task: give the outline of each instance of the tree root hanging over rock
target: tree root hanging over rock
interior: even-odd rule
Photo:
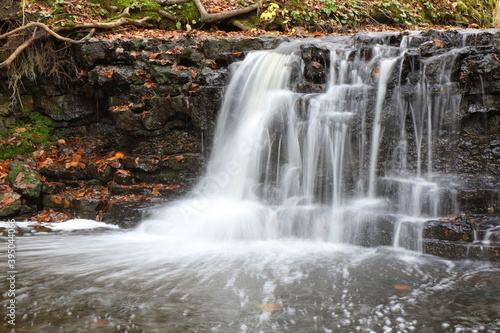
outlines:
[[[0,35],[0,40],[15,36],[19,36],[22,34],[27,35],[26,32],[34,28],[30,36],[20,44],[16,46],[14,50],[5,60],[0,63],[0,70],[5,69],[10,67],[19,54],[37,40],[51,36],[68,43],[81,43],[86,41],[95,33],[95,29],[112,29],[124,25],[144,26],[149,17],[145,17],[135,21],[131,21],[121,18],[114,22],[104,23],[106,22],[86,23],[78,24],[69,28],[67,27],[62,27],[55,29],[49,28],[46,24],[39,22],[31,22]],[[72,31],[79,29],[90,29],[90,32],[84,37],[78,40],[76,40],[62,36],[58,32],[71,30]]]

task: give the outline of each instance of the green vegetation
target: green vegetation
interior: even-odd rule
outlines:
[[[54,125],[55,123],[52,119],[37,112],[31,112],[27,120],[22,122],[14,128],[0,133],[0,137],[2,140],[14,137],[13,144],[2,144],[2,149],[0,152],[0,160],[11,159],[19,155],[30,155],[35,149],[36,145],[53,145],[57,143],[50,140],[57,134]]]
[[[466,27],[470,25],[476,25],[487,28],[492,26],[496,0],[486,0],[482,1],[466,0],[452,1],[444,0],[274,0],[265,0],[259,11],[255,11],[236,17],[242,25],[251,28],[292,32],[298,28],[313,32],[330,32],[345,28],[356,28],[373,24],[384,24],[410,28],[415,26],[450,25]],[[51,26],[71,27],[90,19],[94,20],[112,21],[122,18],[137,20],[147,16],[152,18],[151,24],[157,27],[170,30],[211,29],[213,24],[203,24],[197,7],[191,2],[163,6],[154,0],[80,0],[76,1],[58,0],[31,0],[17,2],[21,10],[33,20],[40,20]],[[225,0],[229,3],[232,2],[232,6],[221,5],[218,12],[222,12],[242,6],[252,5],[256,0]],[[167,18],[159,14],[160,9],[168,13],[173,17]],[[38,3],[43,6],[37,11],[33,10]],[[223,20],[220,26],[225,25],[228,20]],[[212,9],[217,5],[211,4]]]

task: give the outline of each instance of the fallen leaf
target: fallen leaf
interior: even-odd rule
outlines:
[[[125,154],[122,152],[118,152],[115,154],[115,158],[120,159],[125,157]]]
[[[436,39],[435,38],[434,43],[437,47],[442,48],[444,45],[442,41],[438,39]]]
[[[259,310],[263,311],[272,312],[280,309],[280,306],[278,304],[274,304],[271,303],[267,304],[261,304],[257,306]]]
[[[26,132],[26,128],[17,128],[15,131],[15,132],[20,133],[25,133]]]
[[[318,62],[316,61],[311,61],[311,65],[316,68],[319,69],[323,66]]]
[[[413,289],[412,287],[408,285],[396,284],[392,287],[394,287],[394,289],[399,290],[409,290]]]
[[[150,88],[154,86],[154,84],[152,80],[151,79],[147,79],[144,84],[144,85],[146,88]]]
[[[198,76],[198,72],[196,70],[192,69],[190,71],[190,76],[194,79]]]
[[[26,175],[22,172],[19,172],[15,180],[15,183],[20,183],[25,176]]]
[[[175,156],[175,160],[178,162],[182,162],[181,163],[185,161],[185,157],[182,155],[177,155],[179,156]]]

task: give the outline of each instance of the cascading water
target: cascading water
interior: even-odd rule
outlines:
[[[158,210],[154,217],[140,225],[141,231],[225,240],[248,239],[266,240],[291,237],[364,244],[361,234],[378,232],[371,229],[376,221],[403,223],[450,212],[440,209],[440,186],[433,179],[433,144],[442,127],[454,127],[453,119],[444,119],[460,104],[460,95],[450,82],[452,73],[450,65],[457,52],[452,52],[433,58],[429,67],[425,64],[411,94],[403,88],[408,86],[408,78],[403,77],[403,66],[412,66],[407,48],[382,45],[354,48],[342,40],[321,43],[330,50],[329,76],[323,93],[302,93],[304,59],[300,55],[309,44],[291,43],[275,51],[254,52],[238,64],[228,88],[218,121],[213,150],[205,175],[189,198]],[[436,82],[428,82],[427,72],[438,67],[441,71]],[[414,163],[408,163],[410,148],[416,158]],[[397,233],[394,244],[405,246]],[[394,227],[397,232],[407,229]],[[413,128],[410,136],[407,129]]]
[[[456,124],[453,115],[461,98],[453,82],[451,65],[458,51],[447,51],[420,61],[410,36],[403,37],[400,47],[383,43],[391,35],[366,35],[377,42],[349,41],[345,38],[301,43],[291,42],[277,50],[250,53],[234,70],[219,117],[211,157],[204,177],[188,197],[154,210],[135,230],[105,231],[20,235],[16,237],[15,327],[7,326],[6,332],[270,332],[490,332],[500,331],[500,267],[491,262],[449,261],[403,249],[418,250],[422,247],[418,238],[423,219],[456,211],[457,203],[434,153]],[[498,244],[500,233],[497,227],[486,235],[487,242]],[[4,292],[0,297],[3,309],[10,305],[12,297]],[[318,51],[329,61],[319,62]],[[6,267],[0,274],[6,282]]]

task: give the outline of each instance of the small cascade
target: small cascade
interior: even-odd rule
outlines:
[[[455,134],[461,97],[456,81],[455,61],[460,50],[446,50],[433,56],[421,57],[411,37],[405,36],[396,46],[390,36],[368,35],[370,41],[337,39],[288,43],[276,50],[252,52],[241,62],[234,65],[233,72],[219,116],[212,152],[205,174],[193,192],[186,198],[159,209],[139,226],[139,230],[181,237],[223,241],[298,238],[365,245],[392,245],[421,251],[421,224],[424,219],[447,214],[458,207],[450,175],[435,170],[435,154],[440,145]],[[316,69],[322,69],[323,77],[310,78]],[[324,62],[315,61],[315,52],[322,54]]]

